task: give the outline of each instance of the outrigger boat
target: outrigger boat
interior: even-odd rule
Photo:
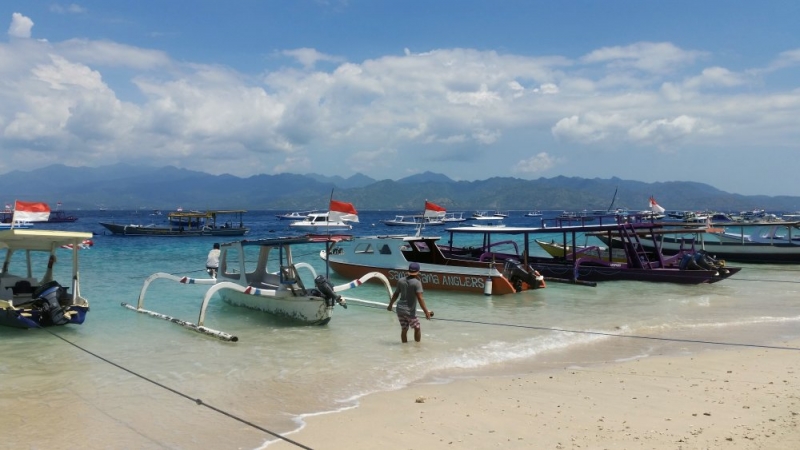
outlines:
[[[196,211],[182,211],[169,212],[167,226],[152,225],[120,224],[101,222],[99,223],[115,235],[134,236],[190,237],[197,236],[208,236],[227,237],[242,236],[249,232],[249,228],[244,226],[243,215],[247,210],[209,210],[204,212]]]
[[[555,258],[572,258],[573,253],[573,249],[571,245],[564,246],[562,243],[558,243],[553,240],[547,241],[535,239],[535,242],[550,255]],[[577,246],[574,252],[576,256],[581,257],[587,255],[600,259],[609,259],[608,247],[587,244]],[[627,262],[627,257],[624,250],[620,249],[614,249],[611,259],[614,262]]]
[[[89,309],[89,302],[81,296],[78,257],[81,248],[86,248],[83,243],[91,240],[92,233],[82,232],[24,229],[14,229],[0,231],[0,250],[4,250],[5,256],[0,274],[0,325],[21,328],[34,328],[70,324],[82,324]],[[58,262],[57,249],[69,249],[71,254],[69,259],[63,258],[71,263],[70,280],[63,286],[54,279],[54,269]]]
[[[673,256],[689,246],[705,251],[716,258],[732,261],[759,264],[793,264],[800,263],[800,222],[792,222],[757,226],[727,223],[724,229],[717,225],[713,228],[704,228],[688,229],[681,233],[668,235],[662,234],[653,239],[642,239],[642,245],[648,251],[652,251],[656,246],[665,254]],[[601,240],[618,248],[621,244],[620,238],[602,236]],[[715,227],[720,231],[712,232]],[[738,232],[731,231],[738,228]],[[748,233],[748,228],[753,231]]]
[[[636,215],[625,218],[614,216],[601,216],[591,225],[583,223],[574,226],[570,220],[549,219],[543,221],[543,227],[532,228],[518,227],[495,228],[491,227],[460,227],[446,229],[450,234],[449,246],[441,248],[450,261],[456,259],[506,261],[512,261],[527,271],[536,270],[548,280],[600,282],[604,281],[625,280],[690,284],[713,283],[726,279],[741,270],[715,260],[703,251],[692,248],[683,248],[674,255],[666,257],[659,251],[647,250],[643,244],[646,235],[655,242],[655,235],[683,233],[686,229],[674,229],[666,224],[643,220],[637,221]],[[615,262],[610,255],[603,258],[588,254],[579,254],[574,245],[572,254],[566,257],[543,257],[532,254],[530,247],[532,236],[560,234],[563,248],[576,241],[577,235],[586,233],[604,234],[609,237],[616,236],[620,238],[626,258],[626,262]],[[507,253],[488,251],[499,234],[506,239],[510,236],[522,237],[523,252]],[[482,239],[482,243],[471,248],[453,245],[454,238],[459,235]]]
[[[303,325],[326,325],[331,319],[335,305],[347,306],[346,300],[363,303],[374,303],[366,300],[343,297],[338,293],[358,286],[373,278],[383,283],[387,290],[388,300],[392,294],[390,282],[381,273],[368,273],[356,280],[333,287],[325,276],[318,275],[310,264],[293,260],[293,248],[316,243],[331,243],[329,236],[309,236],[236,241],[220,244],[220,263],[217,278],[194,278],[159,272],[148,277],[144,282],[136,306],[121,303],[126,308],[170,321],[195,331],[230,341],[238,341],[237,337],[221,331],[205,327],[206,310],[211,300],[217,297],[234,306],[241,306],[269,313]],[[145,297],[152,283],[157,280],[166,280],[188,285],[209,285],[203,297],[197,324],[170,317],[144,308]],[[301,270],[308,274],[305,279],[301,277]]]

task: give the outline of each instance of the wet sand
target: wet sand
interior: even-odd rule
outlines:
[[[686,356],[659,356],[583,366],[571,364],[556,369],[515,376],[474,377],[445,384],[419,384],[397,391],[371,395],[362,399],[358,407],[341,412],[308,417],[303,429],[286,437],[306,446],[315,449],[487,449],[492,448],[515,449],[617,449],[621,448],[674,449],[724,448],[729,449],[800,449],[800,380],[798,374],[800,351],[765,348],[739,347],[707,350]],[[270,450],[299,448],[285,441],[268,444]],[[800,342],[775,344],[800,349]]]

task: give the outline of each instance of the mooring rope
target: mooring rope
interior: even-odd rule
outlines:
[[[490,322],[476,321],[461,319],[454,319],[442,318],[438,316],[429,319],[440,321],[475,324],[530,329],[544,331],[549,331],[567,333],[586,334],[612,337],[653,340],[675,342],[705,344],[727,346],[759,348],[771,349],[800,351],[800,347],[786,347],[745,343],[710,341],[690,339],[673,338],[638,335],[628,335],[615,333],[585,330],[576,330],[550,327],[540,326]],[[369,308],[386,309],[376,305],[369,305],[352,302],[349,304]]]
[[[83,347],[53,332],[46,328],[40,327],[39,328],[84,352],[104,362],[116,367],[137,377],[191,401],[200,406],[203,406],[225,416],[258,430],[294,445],[303,449],[312,450],[312,448],[286,437],[278,433],[265,428],[205,402],[199,398],[194,398],[184,393],[156,381],[110,360]]]

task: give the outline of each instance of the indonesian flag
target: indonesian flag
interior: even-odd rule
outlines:
[[[656,201],[652,195],[649,200],[650,204],[651,211],[655,213],[664,213],[665,209],[659,205]]]
[[[437,218],[442,217],[446,214],[446,209],[440,206],[426,200],[425,203],[425,210],[423,216],[427,218]]]
[[[12,222],[13,223],[20,221],[39,222],[45,222],[49,220],[50,212],[50,208],[46,203],[40,202],[32,202],[16,201]]]
[[[329,207],[329,219],[332,221],[342,221],[359,222],[357,212],[353,205],[353,204],[341,201],[331,200]]]

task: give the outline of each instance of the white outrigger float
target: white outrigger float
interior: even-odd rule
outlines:
[[[238,341],[237,337],[221,331],[212,329],[204,326],[208,304],[217,293],[223,301],[236,306],[242,306],[280,316],[304,325],[325,325],[330,321],[336,304],[347,308],[346,300],[370,304],[376,302],[340,296],[338,293],[361,285],[365,281],[374,278],[381,281],[386,287],[388,299],[393,293],[388,279],[379,272],[368,273],[356,280],[335,286],[331,285],[325,276],[318,275],[312,265],[293,261],[292,246],[308,244],[333,242],[328,236],[309,236],[236,241],[220,245],[220,264],[216,278],[194,278],[159,272],[148,277],[144,282],[136,306],[122,302],[123,307],[176,323],[188,329],[229,341]],[[169,280],[183,284],[210,285],[203,298],[197,324],[144,309],[145,295],[152,282],[160,279]],[[300,270],[307,271],[314,284],[304,282],[300,275]]]

